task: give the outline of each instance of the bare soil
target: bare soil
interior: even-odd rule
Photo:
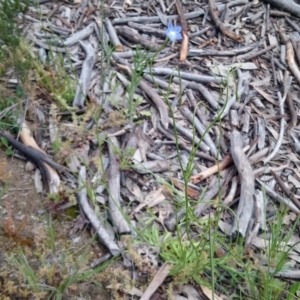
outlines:
[[[36,192],[32,173],[25,171],[25,162],[15,158],[8,158],[3,150],[0,150],[0,239],[0,299],[44,299],[38,297],[33,293],[29,292],[27,297],[21,295],[26,293],[17,288],[12,288],[8,292],[8,287],[9,283],[19,286],[21,282],[26,286],[26,280],[19,270],[12,263],[12,257],[19,254],[20,252],[24,253],[31,268],[37,273],[41,272],[42,265],[42,261],[36,258],[47,256],[47,261],[52,260],[57,262],[58,268],[65,267],[58,262],[64,252],[70,261],[70,267],[79,256],[72,257],[72,253],[82,248],[86,245],[90,245],[88,256],[84,266],[79,266],[82,268],[89,268],[90,262],[102,256],[106,250],[100,246],[98,241],[92,241],[91,236],[89,232],[79,232],[76,237],[70,237],[69,233],[75,220],[68,220],[66,216],[60,216],[53,219],[52,228],[54,229],[56,254],[49,245],[49,214],[45,208],[45,204],[48,200]],[[63,295],[63,299],[91,299],[104,300],[111,299],[103,288],[90,282],[84,282],[82,283],[72,284]],[[63,278],[62,273],[58,278],[57,286]]]

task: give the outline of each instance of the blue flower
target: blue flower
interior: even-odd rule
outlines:
[[[173,42],[177,40],[182,40],[181,29],[182,29],[181,26],[176,26],[175,28],[172,23],[168,23],[168,28],[165,32],[165,33],[169,39]]]

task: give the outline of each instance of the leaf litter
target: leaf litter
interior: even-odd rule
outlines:
[[[29,112],[19,119],[19,142],[3,130],[0,133],[18,152],[37,166],[43,180],[45,193],[55,193],[66,190],[76,195],[79,207],[108,251],[105,260],[121,254],[125,259],[115,264],[131,271],[131,278],[136,284],[135,290],[112,285],[107,288],[146,299],[166,299],[169,275],[181,277],[173,271],[172,267],[180,262],[181,257],[162,259],[165,246],[177,238],[192,248],[203,239],[209,241],[214,234],[231,243],[223,254],[228,255],[238,241],[244,241],[244,254],[261,265],[252,264],[258,276],[263,269],[286,281],[299,279],[299,253],[296,246],[299,240],[295,229],[292,234],[288,229],[297,227],[299,212],[299,129],[297,124],[300,72],[298,43],[300,6],[291,1],[205,1],[199,2],[161,1],[81,1],[59,3],[37,0],[21,18],[25,38],[32,46],[32,54],[46,70],[57,68],[56,61],[61,59],[71,87],[67,94],[61,95],[53,89],[44,100],[36,92],[28,95]],[[223,267],[212,271],[209,263],[187,279],[192,285],[177,286],[172,299],[201,299],[201,297],[225,299],[224,284],[232,272]],[[274,234],[282,233],[282,240],[278,241],[277,251],[286,254],[286,265],[276,265],[276,259],[269,265],[264,259],[265,251],[274,243]],[[253,291],[235,285],[228,287],[227,296],[238,295],[243,289],[244,297],[253,295]],[[3,77],[9,88],[15,88],[18,81],[13,72],[7,72]],[[149,260],[148,251],[153,245],[158,247],[142,272],[137,272],[139,263]],[[216,272],[214,291],[202,284],[209,281],[211,272]],[[246,271],[236,261],[236,272]],[[44,128],[41,133],[33,129],[42,123]],[[196,260],[210,253],[203,249]],[[281,221],[286,227],[274,231]],[[283,218],[279,207],[288,210]],[[36,74],[29,80],[39,83]],[[215,255],[219,251],[217,242],[214,246]],[[147,286],[141,291],[141,282]],[[44,120],[34,124],[33,120]]]

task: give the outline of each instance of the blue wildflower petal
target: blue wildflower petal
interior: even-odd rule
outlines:
[[[182,29],[181,26],[176,26],[174,29],[174,30],[176,33],[176,34],[181,32]]]
[[[171,41],[173,42],[177,40],[181,40],[182,39],[182,35],[180,34],[181,30],[181,27],[179,26],[174,27],[172,23],[168,23],[168,29],[164,31],[164,32],[170,40]]]
[[[168,23],[168,30],[170,31],[174,30],[172,29],[174,28],[172,23]]]
[[[179,34],[176,34],[175,40],[182,40],[183,38],[181,34],[182,33],[177,33]]]

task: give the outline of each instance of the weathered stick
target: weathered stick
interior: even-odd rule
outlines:
[[[221,51],[210,49],[212,50],[200,49],[190,49],[188,55],[189,56],[235,56],[239,54],[243,54],[248,52],[260,46],[261,42],[257,42],[248,46],[245,46],[240,48],[229,50]]]
[[[121,251],[120,250],[116,243],[114,242],[113,237],[108,234],[102,222],[96,216],[94,211],[91,207],[88,201],[86,187],[86,169],[83,165],[79,172],[78,189],[79,187],[78,198],[79,204],[81,207],[84,213],[97,233],[99,237],[101,242],[107,247],[113,256],[119,255]]]
[[[188,28],[186,20],[184,16],[183,11],[182,5],[180,0],[176,0],[175,4],[179,17],[182,30],[182,34],[183,38],[181,46],[180,57],[180,61],[183,62],[185,61],[187,57],[189,41],[188,34]]]
[[[292,211],[299,214],[300,212],[300,210],[295,206],[293,202],[289,199],[284,198],[277,193],[269,187],[264,183],[258,179],[255,180],[261,185],[261,186],[266,193],[272,198],[280,203],[282,203],[288,206],[291,211]]]
[[[118,27],[117,30],[118,34],[119,34],[127,39],[132,42],[136,44],[140,44],[145,47],[151,50],[158,51],[161,47],[160,45],[147,39],[143,38],[143,36],[138,33],[138,31],[127,26],[120,26],[122,27]]]
[[[272,169],[271,172],[273,176],[282,190],[292,201],[299,210],[300,210],[300,202],[289,189],[285,184],[283,180],[282,180],[278,174],[276,174]]]
[[[109,18],[105,18],[105,22],[106,28],[110,38],[111,43],[112,42],[115,47],[116,52],[122,52],[123,50],[123,46],[120,41],[117,35],[116,31],[111,22]]]
[[[179,125],[177,122],[173,122],[173,118],[169,118],[169,125],[170,123],[173,127],[175,125],[177,131],[185,137],[196,146],[200,145],[199,146],[202,151],[206,152],[210,151],[210,149],[202,140],[200,144],[200,139],[192,132],[184,127]]]
[[[94,30],[94,23],[90,23],[88,26],[81,30],[77,32],[65,40],[64,45],[68,47],[69,47],[77,43],[78,42],[83,40],[92,34]]]
[[[278,91],[278,96],[280,107],[280,113],[282,116],[281,120],[280,121],[280,130],[279,134],[278,139],[275,146],[273,150],[264,161],[264,164],[268,163],[277,153],[279,149],[281,146],[283,140],[284,132],[285,121],[284,118],[284,101],[287,95],[287,93],[288,89],[287,89],[284,95],[284,98],[281,97],[281,93],[279,92]]]
[[[192,80],[192,81],[208,83],[210,82],[219,83],[224,81],[226,79],[219,76],[209,76],[196,74],[192,73],[184,72],[174,69],[164,68],[152,68],[150,69],[145,69],[144,73],[149,73],[155,75],[166,75],[170,76],[179,77],[183,79]]]
[[[47,156],[46,152],[41,149],[37,144],[34,138],[32,137],[31,132],[28,126],[24,120],[21,124],[20,138],[24,144],[25,145],[34,149],[41,152],[43,155],[39,156],[42,157],[47,157]],[[50,166],[50,165],[43,162],[40,164],[44,164],[50,176],[47,181],[48,186],[50,193],[56,193],[58,192],[58,188],[60,184],[60,178],[58,174],[55,169]]]
[[[124,216],[121,206],[120,201],[121,198],[120,193],[120,163],[116,157],[116,151],[121,151],[119,147],[118,141],[116,137],[110,137],[108,140],[108,144],[110,163],[108,171],[108,182],[109,202],[108,200],[109,206],[109,210],[113,224],[115,228],[118,233],[128,233],[131,231],[128,223]]]
[[[225,155],[222,161],[200,173],[190,178],[190,181],[195,184],[200,182],[214,174],[225,169],[227,167],[233,162],[232,158],[230,154],[226,154],[228,155]]]
[[[169,124],[168,115],[168,110],[167,106],[163,100],[155,90],[143,79],[141,79],[139,83],[139,86],[155,105],[160,115],[161,121],[165,129],[167,129]],[[118,67],[122,70],[126,72],[131,76],[132,76],[132,72],[131,68],[127,65],[124,65],[118,64]]]
[[[150,298],[153,294],[163,282],[168,275],[172,267],[172,265],[165,263],[160,267],[160,268],[145,291],[140,299],[141,300],[149,300]]]
[[[276,6],[290,13],[298,16],[299,18],[300,16],[300,5],[296,4],[293,0],[264,0],[264,1]]]
[[[93,68],[96,61],[96,50],[95,50],[90,43],[80,41],[80,43],[86,54],[86,57],[84,62],[82,66],[82,69],[78,85],[76,90],[76,94],[73,102],[73,106],[76,106],[82,108],[84,105],[85,98],[88,92],[89,85],[92,73]]]
[[[215,2],[214,0],[210,0],[208,1],[210,14],[217,28],[226,36],[238,42],[243,42],[243,38],[240,36],[235,34],[227,29],[223,23],[220,20],[218,16],[218,9],[215,4]]]
[[[156,16],[154,17],[141,17],[117,18],[113,19],[112,23],[116,25],[118,25],[127,24],[128,22],[147,23],[151,24],[152,23],[157,23],[161,22],[161,21],[160,17]],[[185,14],[184,15],[185,19],[187,20],[197,18],[205,13],[203,9],[201,9]],[[168,20],[171,21],[176,20],[178,19],[178,15],[170,15],[172,16],[168,16]]]
[[[234,233],[238,230],[242,236],[245,236],[249,223],[251,219],[252,215],[254,200],[254,178],[252,168],[250,163],[248,159],[244,153],[242,147],[242,138],[240,132],[235,129],[231,134],[231,152],[232,158],[237,169],[240,177],[241,185],[241,190],[239,203],[234,224],[231,232]]]
[[[289,108],[291,120],[290,118],[289,126],[289,129],[291,129],[297,125],[297,112],[294,106],[292,96],[290,90],[287,95],[287,103]]]
[[[294,76],[298,83],[300,83],[300,71],[295,60],[295,54],[294,50],[293,45],[289,38],[285,33],[285,29],[281,26],[279,30],[279,33],[281,40],[285,46],[286,48],[286,58],[287,64],[289,68]]]
[[[181,113],[186,117],[191,124],[194,124],[195,127],[198,132],[202,135],[204,135],[203,140],[207,145],[210,149],[211,154],[216,157],[217,157],[217,152],[218,152],[214,143],[209,134],[209,132],[206,132],[206,129],[195,115],[185,106],[184,106],[180,108]]]

